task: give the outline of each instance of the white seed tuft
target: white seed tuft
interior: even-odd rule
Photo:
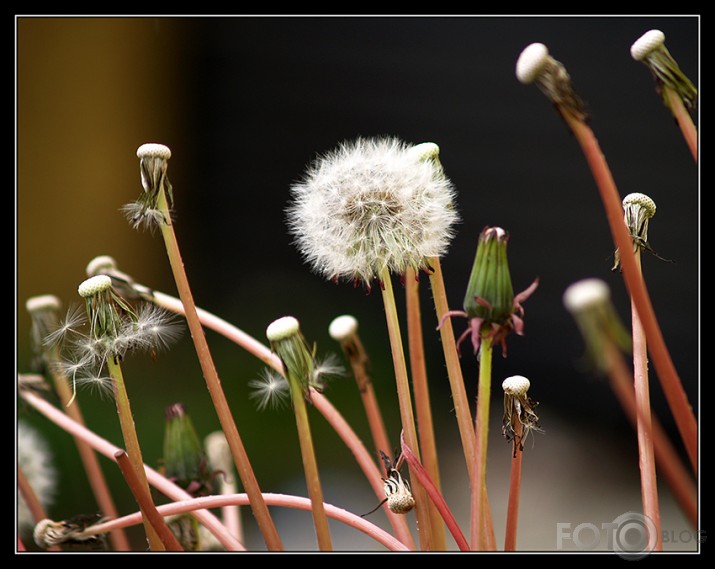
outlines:
[[[153,143],[147,143],[140,146],[137,151],[137,157],[141,159],[144,158],[150,158],[155,157],[163,159],[169,159],[171,156],[171,152],[169,148],[163,144]]]
[[[542,43],[532,43],[522,51],[517,61],[516,68],[516,75],[518,80],[522,83],[529,84],[535,81],[543,71],[550,58],[547,47]]]
[[[279,341],[295,335],[299,332],[299,323],[297,319],[290,316],[286,316],[278,319],[273,322],[267,327],[266,334],[269,341]]]
[[[332,338],[338,342],[348,340],[356,334],[358,327],[357,319],[350,315],[342,315],[334,319],[329,326],[329,333]]]
[[[665,40],[665,36],[663,32],[654,28],[644,34],[635,42],[631,46],[630,51],[632,58],[637,61],[641,61],[647,57],[650,53],[664,45]]]
[[[413,155],[416,159],[421,160],[438,159],[440,150],[438,145],[434,143],[430,142],[424,142],[426,143],[421,143],[414,146],[409,149],[408,152]]]
[[[565,306],[570,312],[574,313],[591,307],[600,305],[610,299],[610,290],[607,284],[602,280],[593,278],[579,281],[569,286],[566,290],[563,296],[563,301]]]
[[[507,378],[503,381],[502,386],[503,389],[506,394],[516,396],[525,396],[530,387],[530,381],[525,377],[519,375],[515,375]]]
[[[647,218],[652,218],[656,212],[656,203],[648,196],[641,193],[631,193],[624,197],[622,204],[624,208],[630,206],[637,205],[642,207]]]
[[[106,290],[110,288],[112,284],[111,277],[104,275],[97,275],[87,279],[80,284],[78,288],[78,292],[81,297],[86,298]]]
[[[53,295],[41,295],[39,296],[31,297],[26,302],[26,310],[30,313],[41,310],[54,309],[61,309],[61,302],[57,296]]]

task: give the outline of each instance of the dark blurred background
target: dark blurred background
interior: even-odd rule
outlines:
[[[442,164],[457,188],[461,224],[442,265],[451,306],[460,309],[480,230],[494,224],[510,231],[509,257],[515,290],[523,290],[538,276],[541,286],[527,302],[525,337],[510,336],[508,358],[495,357],[490,483],[498,539],[502,534],[510,448],[500,439],[501,379],[514,374],[529,376],[545,432],[525,454],[519,547],[540,550],[555,549],[556,522],[609,522],[627,510],[640,510],[636,438],[605,381],[578,367],[584,344],[560,300],[567,285],[588,276],[607,280],[624,323],[630,323],[630,310],[621,275],[611,272],[613,245],[599,194],[578,144],[539,89],[518,83],[513,69],[523,47],[542,41],[570,73],[575,90],[586,102],[594,129],[622,195],[642,191],[655,200],[658,210],[650,225],[650,244],[667,262],[646,254],[643,259],[646,281],[671,356],[697,413],[699,392],[699,172],[674,121],[656,93],[649,70],[630,56],[630,45],[652,27],[665,32],[666,45],[687,76],[699,86],[699,17],[522,17],[500,16],[422,17],[245,17],[17,18],[17,173],[16,198],[17,370],[28,371],[31,357],[26,299],[37,294],[55,294],[71,307],[88,262],[99,254],[113,255],[122,270],[155,289],[176,295],[161,236],[132,230],[118,209],[141,193],[136,147],[148,141],[170,146],[169,176],[174,186],[177,234],[196,303],[265,342],[265,327],[278,316],[294,315],[321,355],[341,352],[327,332],[331,319],[346,312],[358,317],[362,338],[372,358],[375,384],[391,434],[397,442],[399,419],[381,295],[323,281],[304,264],[286,232],[285,213],[290,188],[313,157],[357,136],[393,135],[413,143],[432,141],[440,146]],[[262,490],[306,495],[291,411],[256,411],[246,383],[260,375],[262,364],[211,331],[208,342]],[[219,427],[187,332],[175,348],[156,359],[130,358],[125,365],[126,379],[146,462],[160,467],[165,406],[185,402],[201,436]],[[446,495],[466,530],[468,486],[427,278],[422,279],[425,343]],[[353,458],[317,412],[311,416],[327,502],[361,513],[377,505]],[[32,413],[28,418],[52,440],[61,487],[49,515],[59,519],[96,509],[70,438]],[[81,391],[78,398],[88,425],[116,444],[122,444],[113,402]],[[350,378],[331,383],[326,395],[371,447],[355,384]],[[275,511],[288,548],[315,549],[309,515]],[[102,458],[122,513],[136,509],[115,466]],[[651,391],[655,413],[673,436],[677,436],[654,370]],[[663,486],[663,529],[688,527]],[[336,547],[347,549],[371,548],[372,542],[334,525]],[[477,363],[468,353],[461,359],[469,397],[476,396]],[[249,548],[265,547],[246,512]],[[693,549],[693,542],[671,546]],[[372,519],[384,525],[382,512]]]

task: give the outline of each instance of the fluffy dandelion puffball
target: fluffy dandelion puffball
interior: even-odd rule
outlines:
[[[444,174],[438,158],[438,147],[430,143],[428,152],[422,151],[425,144],[414,146],[393,138],[362,138],[342,144],[333,151],[317,158],[308,168],[302,180],[291,187],[292,201],[288,208],[288,226],[302,255],[317,273],[329,279],[342,279],[369,284],[385,270],[400,274],[410,267],[416,270],[429,269],[428,258],[444,255],[454,232],[453,228],[458,219],[454,203],[455,191],[451,182]]]

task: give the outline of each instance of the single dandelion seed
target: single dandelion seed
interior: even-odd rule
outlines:
[[[527,393],[530,387],[530,381],[525,377],[517,375],[506,378],[502,384],[504,393],[504,412],[502,426],[502,432],[507,441],[513,442],[513,452],[516,457],[517,450],[523,451],[525,440],[532,431],[543,432],[538,425],[539,419],[534,410],[538,403],[531,399]]]
[[[164,145],[155,143],[148,143],[140,146],[137,151],[137,156],[140,160],[140,170],[143,192],[135,202],[123,206],[122,210],[134,229],[142,227],[153,229],[157,225],[170,222],[163,214],[158,206],[158,201],[162,188],[166,191],[167,200],[169,208],[173,207],[173,197],[172,186],[167,175],[168,161],[171,156],[171,150]]]
[[[269,369],[263,369],[259,378],[250,380],[249,379],[248,386],[251,390],[249,397],[256,402],[258,410],[264,410],[267,408],[276,409],[284,407],[289,400],[290,394],[288,383],[285,378],[273,370]]]
[[[300,252],[316,273],[328,279],[364,283],[367,287],[386,270],[402,275],[408,267],[418,270],[430,270],[428,258],[443,255],[453,235],[453,226],[459,220],[454,204],[455,191],[436,157],[438,149],[433,143],[411,146],[395,138],[361,138],[341,144],[337,149],[318,158],[309,166],[302,181],[291,187],[292,201],[287,210],[289,229]]]

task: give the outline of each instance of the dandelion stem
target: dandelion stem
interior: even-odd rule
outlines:
[[[251,508],[268,547],[271,550],[283,550],[282,543],[261,493],[259,486],[233,418],[217,372],[199,319],[173,227],[164,188],[161,188],[157,205],[166,222],[161,224],[161,229],[177,288],[204,377],[222,428],[225,434],[243,486],[251,500]]]
[[[82,439],[96,451],[111,460],[115,460],[115,456],[121,449],[102,438],[55,407],[40,397],[26,390],[20,390],[19,394],[22,399],[45,417],[72,436]],[[241,550],[246,549],[227,530],[223,524],[210,512],[205,510],[197,510],[193,515],[229,550]],[[148,466],[144,465],[144,469],[148,480],[158,491],[175,501],[191,499],[191,495]]]
[[[686,468],[683,464],[678,453],[670,442],[667,435],[656,418],[652,416],[650,433],[647,433],[653,442],[656,459],[661,472],[668,483],[673,495],[679,503],[684,513],[694,528],[698,527],[697,489]],[[632,424],[636,429],[642,413],[636,401],[632,381],[632,375],[618,349],[613,343],[609,342],[605,345],[603,355],[607,363],[608,372],[611,386],[623,409]]]
[[[523,449],[518,448],[522,439],[523,427],[521,421],[519,420],[513,422],[514,437],[513,442],[513,450],[511,463],[509,493],[507,512],[504,551],[515,551],[518,521],[519,504],[521,480]]]
[[[148,487],[148,482],[140,480],[128,454],[123,449],[115,453],[115,458],[126,481],[139,506],[143,516],[148,519],[154,529],[162,542],[166,551],[184,551],[176,537],[166,524],[164,520],[159,514],[151,498]],[[140,471],[144,472],[143,467]]]
[[[632,304],[632,331],[635,399],[636,405],[639,409],[637,417],[637,432],[639,451],[639,459],[643,512],[655,525],[657,532],[656,551],[662,551],[662,536],[654,451],[652,438],[651,413],[649,390],[647,347],[645,335],[636,307]],[[636,263],[641,271],[641,255],[639,247],[635,253]]]
[[[332,551],[332,543],[325,509],[323,496],[311,433],[303,388],[301,384],[294,378],[294,374],[288,372],[286,376],[290,387],[292,400],[306,481],[311,502],[311,509],[319,547],[321,551]]]
[[[144,467],[141,449],[137,435],[133,417],[121,367],[114,357],[110,356],[107,362],[108,369],[112,379],[118,416],[127,454],[135,471],[138,482],[146,489],[146,493],[149,494],[149,488]],[[165,546],[144,512],[143,522],[151,551],[165,551]]]
[[[110,492],[106,479],[93,450],[84,441],[75,437],[75,442],[92,490],[98,505],[103,515],[111,518],[118,517],[118,512]],[[71,418],[81,424],[85,424],[78,399],[71,406],[72,396],[68,378],[64,375],[57,372],[57,366],[51,363],[59,361],[58,350],[56,346],[46,353],[56,390],[63,407]],[[125,532],[120,528],[109,536],[115,551],[130,551],[130,546]]]
[[[663,93],[668,103],[668,105],[696,163],[698,163],[698,133],[691,116],[687,110],[680,95],[673,89],[663,84]]]
[[[440,491],[440,477],[433,421],[431,409],[423,339],[421,310],[419,292],[419,277],[414,270],[408,267],[405,278],[409,355],[419,436],[424,466],[437,490]],[[444,522],[435,504],[429,502],[432,535],[431,540],[433,550],[441,551],[446,549]]]
[[[488,511],[488,498],[486,478],[488,434],[489,430],[489,417],[491,390],[492,348],[491,338],[484,333],[481,339],[479,357],[479,373],[476,418],[476,440],[474,474],[472,485],[472,512],[471,539],[472,549],[483,550],[491,549],[489,535],[493,533],[493,529]]]
[[[385,310],[394,368],[402,426],[404,431],[405,441],[420,460],[418,441],[414,418],[409,382],[396,304],[389,270],[385,267],[379,276]],[[413,489],[416,505],[416,512],[418,523],[418,532],[422,550],[430,551],[432,547],[430,518],[426,493],[419,481]]]
[[[561,113],[581,146],[602,198],[614,242],[621,253],[621,261],[625,283],[642,324],[650,350],[651,356],[667,401],[676,423],[694,472],[697,476],[698,462],[698,441],[697,422],[667,348],[633,251],[632,239],[623,217],[622,203],[607,163],[593,132],[583,119],[570,112],[568,108],[562,108]]]
[[[429,263],[433,270],[430,274],[430,281],[437,317],[437,322],[443,322],[440,329],[443,350],[451,389],[454,408],[462,443],[469,479],[472,480],[474,462],[475,436],[470,407],[467,397],[452,324],[449,318],[443,320],[444,315],[450,311],[439,257],[433,257],[429,259]]]
[[[310,393],[311,401],[331,425],[354,455],[378,497],[385,497],[380,473],[373,459],[350,426],[324,395],[311,388]],[[285,374],[282,362],[268,347],[227,321],[201,308],[196,308],[202,324],[229,339],[281,374]],[[411,549],[415,548],[412,536],[406,523],[404,516],[394,514],[385,508],[387,516],[399,539]],[[159,305],[177,314],[185,314],[183,305],[179,300],[154,290],[153,300]]]

